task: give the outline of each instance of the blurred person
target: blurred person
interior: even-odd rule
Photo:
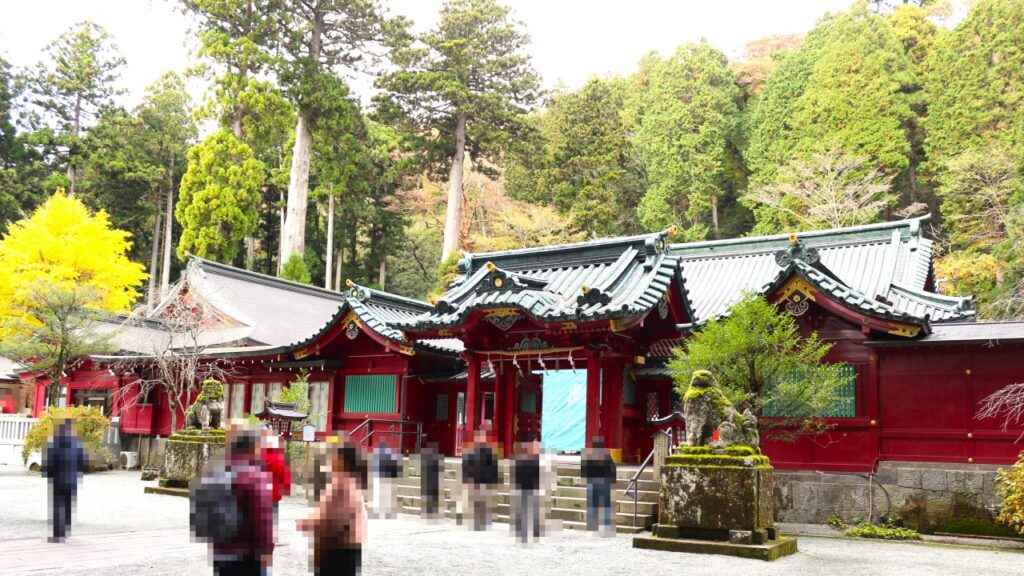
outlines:
[[[208,542],[211,547],[215,576],[256,576],[270,572],[274,547],[272,475],[264,469],[260,456],[261,433],[247,425],[236,425],[229,428],[227,435],[227,451],[225,463],[210,474],[197,481],[192,490],[191,526],[197,538]]]
[[[469,511],[472,515],[472,527],[474,531],[486,530],[490,522],[489,505],[489,494],[492,488],[500,484],[500,477],[497,460],[494,451],[488,443],[485,430],[478,430],[475,434],[475,440],[473,446],[464,453],[462,460],[462,478],[467,490]]]
[[[284,448],[279,437],[270,426],[264,426],[261,430],[261,439],[260,456],[266,471],[270,473],[272,480],[273,517],[273,527],[276,533],[279,505],[283,496],[291,493],[291,472],[286,460]]]
[[[541,535],[541,465],[539,447],[539,442],[535,441],[521,443],[521,452],[514,457],[512,475],[512,505],[514,517],[514,533],[521,543],[526,544],[530,541],[531,525],[533,538],[538,540]]]
[[[421,516],[430,519],[437,519],[439,515],[440,491],[440,478],[444,468],[443,456],[439,452],[435,443],[430,443],[420,452],[421,503]]]
[[[583,458],[581,469],[582,475],[586,480],[587,486],[587,530],[596,531],[600,528],[600,535],[604,537],[613,537],[615,533],[612,523],[612,513],[611,490],[616,478],[616,466],[610,454],[605,447],[602,437],[595,437],[592,443],[592,447],[587,449]]]
[[[318,506],[313,511],[309,518],[297,520],[297,529],[311,533],[313,540],[313,563],[315,575],[347,576],[358,574],[361,568],[362,547],[366,537],[366,514],[363,498],[367,480],[367,465],[355,444],[347,443],[329,445],[331,477]]]
[[[401,465],[398,455],[388,447],[386,442],[383,438],[374,451],[373,456],[373,511],[375,517],[386,518],[397,518],[394,501],[394,487],[401,474]]]
[[[49,510],[53,528],[53,535],[48,540],[52,542],[63,542],[70,527],[77,489],[81,476],[85,471],[87,464],[86,454],[81,441],[76,437],[71,420],[65,419],[58,422],[54,436],[46,446],[44,464],[42,475],[48,479],[51,488]]]

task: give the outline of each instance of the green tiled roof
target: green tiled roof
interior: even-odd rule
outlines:
[[[835,278],[835,290],[859,295],[851,298],[882,303],[889,302],[892,310],[920,320],[926,317],[932,322],[954,321],[973,318],[976,313],[971,299],[949,297],[927,292],[931,275],[932,242],[923,237],[922,224],[926,217],[847,228],[797,233],[801,245],[817,250],[821,265]],[[791,244],[788,234],[671,245],[671,253],[682,258],[682,272],[686,279],[697,320],[701,322],[726,313],[730,305],[739,298],[744,290],[765,291],[779,276],[785,267],[776,261],[775,254]]]
[[[459,264],[460,275],[430,312],[400,326],[418,330],[459,326],[474,310],[513,307],[520,309],[523,314],[541,322],[592,321],[614,318],[627,318],[645,315],[656,306],[674,281],[680,293],[678,297],[688,311],[689,304],[678,258],[667,252],[666,232],[602,240],[576,244],[468,255]]]

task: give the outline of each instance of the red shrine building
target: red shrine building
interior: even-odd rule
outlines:
[[[824,434],[790,443],[767,441],[764,449],[778,469],[872,472],[884,461],[1006,465],[1016,460],[1022,430],[975,418],[978,401],[1002,387],[1024,380],[1024,323],[977,323],[973,300],[938,295],[932,262],[933,243],[923,235],[922,218],[793,235],[672,244],[668,232],[466,256],[447,292],[434,305],[351,284],[343,293],[316,288],[193,258],[172,296],[145,320],[111,327],[120,352],[83,360],[62,382],[61,402],[96,405],[119,417],[122,435],[168,435],[172,428],[168,400],[158,389],[142,398],[130,393],[140,374],[123,370],[124,357],[151,354],[153,341],[168,337],[157,320],[167,306],[188,305],[202,311],[205,326],[198,343],[204,361],[218,363],[225,373],[226,406],[230,418],[257,413],[301,372],[308,372],[313,418],[321,435],[338,430],[369,446],[384,440],[410,453],[431,441],[445,454],[457,455],[475,430],[484,430],[507,457],[519,441],[537,439],[552,451],[578,452],[600,435],[620,462],[640,462],[650,452],[657,422],[674,411],[677,400],[666,363],[673,349],[701,325],[724,314],[745,291],[760,293],[796,319],[802,331],[834,344],[826,361],[842,364],[848,382],[826,416],[832,428]],[[43,410],[43,383],[38,383],[34,412]]]

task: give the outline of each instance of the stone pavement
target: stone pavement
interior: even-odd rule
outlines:
[[[525,549],[515,544],[505,525],[497,525],[487,532],[468,532],[450,522],[432,524],[405,515],[397,520],[371,520],[369,540],[364,552],[364,575],[515,575],[546,576],[638,574],[645,575],[808,575],[947,574],[951,575],[1018,574],[1024,561],[1024,552],[926,544],[877,542],[802,536],[798,554],[772,563],[723,557],[663,553],[632,549],[630,538],[599,539],[588,534],[567,530],[550,533],[538,544]],[[187,528],[189,503],[184,498],[145,494],[137,472],[112,472],[86,476],[81,491],[73,530],[66,544],[46,544],[46,483],[40,477],[0,465],[0,574],[125,575],[155,576],[211,573],[205,546],[191,542]],[[294,520],[307,512],[300,499],[289,499],[281,506],[282,542],[288,543],[294,531]],[[275,574],[282,576],[308,574],[305,563],[292,557],[286,544],[275,552]]]

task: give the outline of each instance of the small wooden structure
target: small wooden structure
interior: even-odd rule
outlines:
[[[272,402],[268,402],[263,410],[255,415],[260,419],[270,423],[278,435],[287,438],[291,438],[291,430],[292,422],[300,421],[306,419],[308,415],[296,410],[294,403]]]

